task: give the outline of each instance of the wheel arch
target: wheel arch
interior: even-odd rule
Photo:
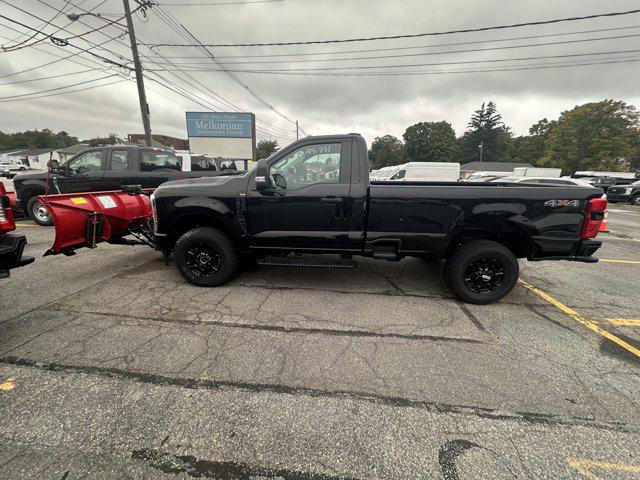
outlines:
[[[501,220],[497,220],[492,222],[471,223],[461,226],[454,234],[445,254],[447,257],[451,255],[455,249],[467,242],[474,240],[486,240],[493,241],[506,247],[518,258],[526,258],[533,248],[531,233],[521,226],[512,222]]]
[[[165,248],[170,251],[174,248],[177,241],[183,234],[190,230],[201,227],[209,227],[218,229],[224,232],[232,241],[236,240],[237,235],[234,231],[233,227],[223,216],[207,211],[190,211],[177,216],[168,224],[167,233],[165,244]]]

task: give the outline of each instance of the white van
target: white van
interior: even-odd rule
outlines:
[[[393,174],[388,180],[395,181],[458,181],[460,173],[460,164],[449,162],[410,162],[403,165],[399,165]]]

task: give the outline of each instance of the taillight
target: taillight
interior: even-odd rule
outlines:
[[[596,198],[588,201],[585,216],[585,220],[582,229],[581,238],[595,238],[599,232],[600,226],[604,216],[607,205],[607,200],[604,198]]]
[[[6,191],[4,185],[0,181],[0,233],[6,232],[10,231],[15,230],[15,224],[8,196],[6,195]]]

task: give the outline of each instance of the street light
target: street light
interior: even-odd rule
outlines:
[[[98,18],[102,18],[102,15],[98,13],[97,13],[88,12],[80,14],[74,13],[67,14],[67,18],[72,21],[76,21],[80,19],[81,17],[86,16],[93,16]]]

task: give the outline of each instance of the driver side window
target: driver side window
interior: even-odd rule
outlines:
[[[102,151],[92,151],[83,153],[67,162],[67,166],[68,172],[72,175],[84,174],[93,171],[98,171],[102,170]]]
[[[269,174],[271,185],[278,189],[295,189],[318,183],[340,183],[340,168],[342,160],[341,149],[342,143],[328,143],[303,146],[271,165]]]

